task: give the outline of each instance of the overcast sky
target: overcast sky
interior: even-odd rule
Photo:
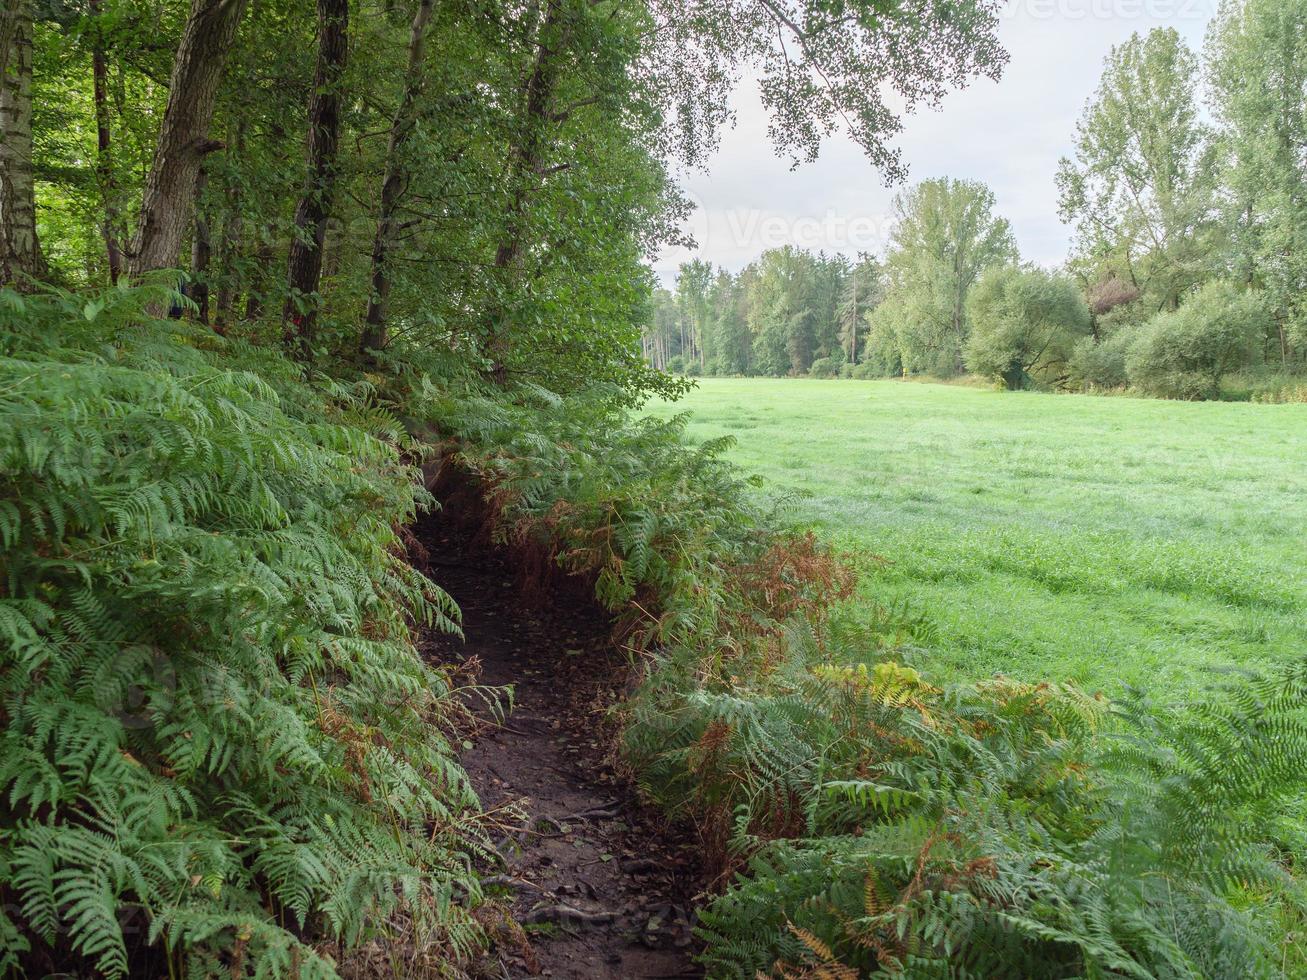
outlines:
[[[983,180],[996,193],[997,211],[1011,221],[1023,258],[1051,266],[1066,255],[1071,231],[1058,220],[1054,177],[1059,157],[1071,154],[1076,122],[1101,73],[1103,59],[1113,45],[1155,26],[1174,26],[1197,51],[1218,0],[1007,0],[998,34],[1011,59],[999,83],[983,80],[948,96],[939,109],[910,116],[898,141],[909,169],[908,182],[942,176]],[[746,82],[733,96],[738,125],[723,135],[721,148],[704,173],[690,173],[683,182],[698,207],[689,225],[699,246],[694,250],[666,250],[654,265],[669,286],[679,263],[696,255],[736,272],[766,248],[788,244],[854,255],[860,251],[883,253],[893,193],[853,143],[840,134],[827,142],[818,161],[791,171],[788,159],[777,158],[766,134],[766,117],[752,82]]]

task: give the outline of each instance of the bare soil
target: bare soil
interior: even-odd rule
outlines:
[[[504,945],[498,952],[500,975],[516,978],[674,978],[703,976],[694,962],[693,899],[702,879],[691,833],[674,829],[642,802],[615,762],[611,708],[623,696],[630,671],[626,657],[612,642],[609,621],[574,583],[552,581],[528,599],[514,564],[456,522],[431,517],[414,530],[428,554],[426,571],[456,600],[463,612],[465,641],[439,634],[428,638],[425,653],[436,661],[462,663],[476,657],[484,684],[513,687],[512,713],[501,721],[481,710],[482,726],[460,758],[487,811],[517,806],[526,817],[515,821],[498,845],[503,865],[482,869],[489,891],[500,894],[530,939],[527,950]]]

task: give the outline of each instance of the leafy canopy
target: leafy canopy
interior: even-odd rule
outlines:
[[[972,329],[965,353],[968,370],[1003,383],[1010,391],[1026,387],[1033,383],[1050,383],[1064,375],[1075,341],[1089,332],[1089,311],[1077,287],[1069,279],[1032,267],[993,267],[984,274],[967,299]]]

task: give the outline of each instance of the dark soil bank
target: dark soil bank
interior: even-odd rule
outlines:
[[[624,657],[612,644],[608,621],[574,588],[551,589],[543,601],[525,602],[513,566],[455,523],[432,517],[416,530],[429,555],[429,572],[463,610],[466,641],[438,634],[429,638],[427,656],[442,662],[480,661],[482,684],[514,686],[514,707],[501,725],[490,716],[461,759],[487,811],[518,804],[528,818],[514,821],[499,846],[505,866],[485,869],[491,891],[502,893],[530,938],[530,950],[501,949],[501,964],[507,976],[569,978],[673,978],[702,976],[693,959],[691,898],[699,886],[697,855],[689,834],[669,829],[656,813],[643,806],[611,762],[612,730],[606,711],[620,696],[627,672]]]

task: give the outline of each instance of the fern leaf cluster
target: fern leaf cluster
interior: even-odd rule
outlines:
[[[0,295],[0,892],[0,970],[76,954],[84,967],[113,978],[170,956],[176,968],[235,976],[334,976],[316,942],[360,943],[402,922],[440,938],[455,959],[480,942],[468,855],[478,846],[473,797],[444,737],[451,706],[448,680],[418,660],[409,633],[415,620],[457,630],[457,612],[449,598],[405,564],[395,529],[428,502],[398,446],[400,427],[372,406],[366,387],[304,383],[280,357],[146,314],[157,288],[110,289],[89,303],[68,294]]]

